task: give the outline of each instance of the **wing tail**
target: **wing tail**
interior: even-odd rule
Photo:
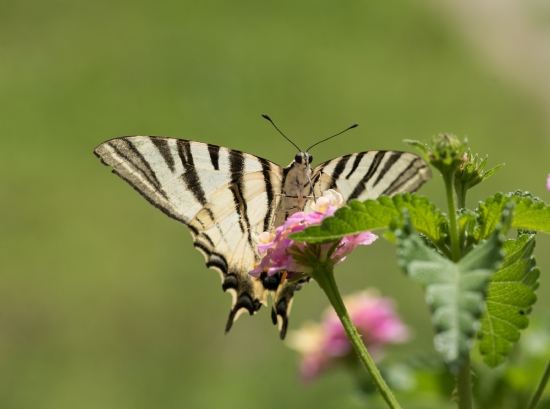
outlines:
[[[272,293],[273,301],[271,315],[272,321],[274,325],[278,325],[281,340],[285,338],[288,326],[288,320],[293,301],[294,292],[299,291],[304,284],[310,281],[311,277],[306,278],[293,282],[286,282],[280,285],[276,292]]]

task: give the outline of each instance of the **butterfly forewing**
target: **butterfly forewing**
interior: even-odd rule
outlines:
[[[427,163],[418,156],[408,152],[392,151],[369,151],[342,156],[323,163],[314,168],[312,178],[315,184],[316,194],[328,189],[335,189],[342,194],[346,202],[353,199],[363,200],[376,198],[382,195],[391,195],[402,192],[414,192],[426,181],[431,178],[431,172]]]
[[[271,226],[280,191],[282,172],[280,167],[266,160],[231,149],[192,141],[159,137],[133,136],[110,140],[97,147],[95,153],[105,164],[113,167],[113,171],[136,189],[150,202],[169,216],[187,225],[193,236],[195,247],[203,253],[208,267],[216,269],[222,276],[222,288],[233,295],[232,309],[226,326],[227,331],[239,314],[245,310],[251,314],[255,313],[265,301],[266,292],[258,281],[247,274],[259,260],[255,237]]]

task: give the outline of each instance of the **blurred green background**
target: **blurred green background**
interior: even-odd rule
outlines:
[[[403,138],[427,140],[441,131],[468,137],[473,151],[489,155],[489,166],[505,161],[506,167],[468,197],[471,208],[496,191],[529,190],[545,199],[549,140],[547,108],[540,99],[482,58],[447,13],[421,2],[171,1],[45,1],[1,0],[0,13],[0,408],[16,409],[77,408],[229,408],[360,407],[349,392],[353,382],[347,374],[338,370],[307,386],[298,380],[296,355],[281,342],[265,308],[254,317],[242,316],[227,336],[223,332],[231,297],[221,292],[218,274],[206,268],[185,227],[161,214],[100,163],[91,151],[100,143],[114,137],[133,134],[174,136],[240,149],[287,166],[296,152],[259,114],[268,113],[299,146],[307,146],[358,121],[361,127],[312,150],[316,163],[350,152],[377,149],[408,149]],[[413,342],[390,350],[386,359],[393,362],[418,351],[433,355],[432,332],[422,292],[397,269],[393,246],[381,239],[375,246],[355,252],[339,269],[337,277],[343,293],[374,286],[398,300],[400,314],[415,331]],[[291,330],[307,320],[317,319],[327,303],[314,283],[296,296],[290,323]],[[540,236],[538,258],[543,273],[536,312],[543,314],[549,307],[550,280],[545,280],[550,263],[549,238]],[[436,175],[422,191],[443,207],[442,182]],[[450,405],[448,398],[433,407]]]

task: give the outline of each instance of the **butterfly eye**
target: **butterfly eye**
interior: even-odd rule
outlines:
[[[311,164],[313,160],[313,158],[311,154],[308,154],[308,163]]]
[[[295,159],[296,162],[301,164],[302,162],[302,155],[303,154],[300,153],[296,154]]]

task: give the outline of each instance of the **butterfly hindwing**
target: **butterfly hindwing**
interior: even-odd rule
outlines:
[[[198,142],[163,137],[134,136],[113,139],[98,146],[94,152],[105,164],[113,167],[113,172],[125,180],[137,190],[150,202],[169,216],[187,225],[192,233],[195,247],[201,251],[205,257],[207,266],[217,270],[222,278],[222,288],[233,295],[232,306],[226,327],[228,331],[234,321],[244,310],[253,315],[266,300],[266,291],[259,282],[247,274],[259,260],[255,239],[257,235],[270,228],[281,189],[282,169],[269,161],[231,149]]]

